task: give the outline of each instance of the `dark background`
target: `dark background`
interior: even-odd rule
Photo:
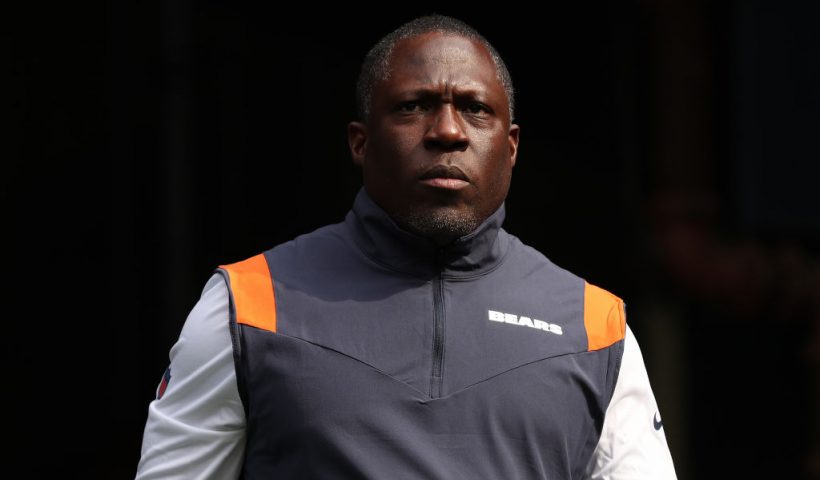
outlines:
[[[4,101],[9,119],[0,175],[6,275],[3,342],[10,460],[31,477],[133,478],[147,410],[179,330],[215,265],[241,260],[295,236],[343,218],[361,182],[347,150],[344,125],[352,118],[355,75],[364,52],[381,36],[412,17],[434,11],[462,18],[483,33],[505,58],[516,86],[521,145],[508,204],[506,228],[565,268],[627,299],[630,323],[642,346],[680,478],[820,478],[820,266],[820,196],[817,192],[820,127],[820,9],[816,2],[636,0],[525,7],[508,2],[482,9],[454,6],[352,5],[330,11],[315,6],[251,6],[208,1],[78,3],[31,5],[8,12]]]

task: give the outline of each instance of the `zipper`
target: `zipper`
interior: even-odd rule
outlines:
[[[437,398],[441,396],[442,391],[443,377],[442,373],[444,353],[444,326],[445,321],[443,281],[440,269],[433,280],[434,326],[434,338],[433,349],[432,370],[430,390],[430,394],[431,398]]]

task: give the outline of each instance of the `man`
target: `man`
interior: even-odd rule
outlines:
[[[348,135],[353,160],[363,168],[364,186],[344,222],[317,230],[242,262],[222,267],[206,286],[171,352],[171,362],[149,411],[138,478],[259,478],[488,479],[671,478],[675,476],[659,417],[636,341],[627,327],[621,300],[559,268],[500,228],[519,139],[519,126],[512,124],[513,96],[509,73],[497,53],[477,32],[455,19],[433,15],[409,22],[380,41],[366,57],[358,87],[360,121],[349,124]]]

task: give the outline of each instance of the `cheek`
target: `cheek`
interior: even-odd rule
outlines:
[[[484,171],[484,179],[483,190],[488,211],[487,214],[501,203],[507,195],[511,184],[512,170],[509,164],[509,156],[499,154],[489,166]]]
[[[412,169],[411,160],[414,150],[417,146],[417,142],[414,142],[411,135],[406,132],[398,130],[382,130],[371,141],[367,151],[367,160],[371,166],[383,171],[399,174],[403,171]]]
[[[396,126],[392,128],[387,128],[382,132],[381,139],[385,145],[386,149],[395,154],[406,155],[410,154],[420,143],[423,133],[419,134],[419,128],[417,125],[409,124]]]
[[[485,159],[485,163],[481,166],[485,177],[490,181],[497,181],[505,178],[509,178],[511,167],[509,147],[506,136],[495,136],[493,137],[484,137],[477,139],[474,143],[475,150],[479,157]]]
[[[471,135],[471,140],[476,148],[487,154],[497,155],[503,152],[509,152],[509,147],[508,136],[501,122],[495,122],[493,125],[483,129],[475,129]]]

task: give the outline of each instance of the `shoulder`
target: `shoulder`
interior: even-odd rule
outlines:
[[[524,274],[538,279],[540,285],[550,288],[570,287],[576,296],[579,291],[583,298],[584,318],[588,328],[593,326],[595,330],[602,330],[615,335],[620,340],[624,338],[626,330],[625,304],[621,298],[605,289],[591,283],[578,275],[557,265],[542,253],[534,248],[524,243],[515,236],[505,232],[510,237],[511,247],[511,254],[508,260],[512,267],[518,269]]]
[[[607,347],[624,339],[626,335],[626,319],[624,300],[604,289],[585,281],[584,286],[584,322],[588,337],[589,350],[596,350]]]
[[[526,295],[541,298],[555,306],[572,307],[573,317],[582,320],[587,339],[589,351],[600,350],[616,344],[624,339],[626,332],[626,319],[624,303],[620,297],[557,265],[539,251],[523,242],[513,235],[503,232],[509,237],[510,249],[505,262],[507,273],[512,272],[512,278],[518,279],[518,289],[524,291]]]
[[[509,249],[505,259],[506,268],[512,268],[527,276],[540,275],[539,281],[549,280],[551,284],[555,282],[576,286],[583,284],[583,279],[572,272],[556,264],[543,253],[535,248],[525,243],[516,236],[502,229],[502,234],[506,236],[509,243]]]
[[[212,275],[203,289],[201,297],[190,312],[181,331],[178,341],[171,350],[171,355],[176,361],[178,370],[195,370],[203,363],[224,351],[226,345],[230,346],[229,327],[229,294],[227,286],[222,276],[218,275]],[[193,344],[197,348],[188,348]]]
[[[302,234],[288,241],[276,245],[254,256],[237,261],[226,262],[222,267],[238,264],[257,257],[264,257],[268,263],[271,271],[279,277],[285,272],[300,270],[313,265],[321,265],[336,258],[345,258],[340,253],[355,248],[344,222],[324,226],[308,233]]]

